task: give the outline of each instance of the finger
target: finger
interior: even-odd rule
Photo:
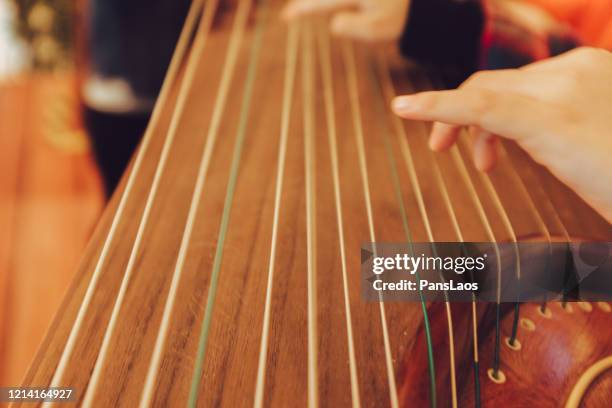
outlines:
[[[584,65],[593,64],[595,56],[602,53],[605,54],[609,52],[605,50],[587,47],[579,47],[564,53],[542,60],[531,63],[521,68],[521,70],[528,71],[536,71],[545,72],[556,71],[569,68],[575,70],[578,65]]]
[[[499,70],[488,70],[478,71],[473,74],[465,81],[461,84],[460,88],[463,89],[471,87],[487,88],[491,85],[507,84],[510,86],[515,83],[521,81],[525,74],[517,69],[501,69]]]
[[[515,93],[520,92],[519,89],[524,88],[523,83],[529,83],[533,75],[514,69],[506,69],[504,70],[491,70],[479,71],[473,74],[465,81],[461,84],[460,89],[487,89],[495,91],[513,92]]]
[[[477,134],[474,144],[473,151],[473,157],[474,163],[477,169],[483,171],[489,171],[493,169],[497,162],[498,156],[498,140],[496,136],[488,132],[480,130]]]
[[[551,101],[555,101],[560,95],[564,95],[571,87],[575,86],[575,78],[569,75],[559,75],[558,69],[555,71],[551,69],[547,71],[539,70],[510,70],[488,71],[480,71],[474,74],[460,86],[461,89],[486,89],[499,92],[520,94],[542,100]]]
[[[407,119],[431,121],[438,121],[450,124],[467,126],[471,125],[478,126],[494,134],[519,141],[529,138],[536,138],[541,135],[556,131],[558,127],[563,126],[563,116],[557,107],[536,100],[522,95],[479,89],[466,88],[457,90],[428,92],[413,95],[401,96],[394,99],[392,107],[396,114]]]
[[[283,10],[282,15],[284,19],[289,20],[302,16],[316,14],[332,12],[341,9],[358,5],[360,0],[293,0]]]
[[[331,25],[331,31],[338,36],[370,42],[377,41],[383,35],[382,28],[377,25],[376,15],[365,12],[347,12],[349,11],[340,13],[333,18]]]
[[[461,126],[447,124],[439,122],[435,122],[432,128],[431,134],[429,140],[429,146],[431,150],[438,151],[444,151],[451,147],[457,140],[460,134]]]

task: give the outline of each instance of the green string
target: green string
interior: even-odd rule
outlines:
[[[385,126],[386,130],[383,133],[383,138],[392,173],[392,180],[399,205],[403,228],[409,244],[410,253],[414,257],[415,253],[412,236],[407,217],[396,164],[389,136],[389,128]],[[435,368],[433,352],[433,345],[430,325],[425,300],[419,284],[419,294],[424,321],[425,332],[427,347],[429,375],[430,383],[431,407],[435,408],[437,406],[436,395],[436,385]],[[369,75],[372,87],[375,91],[377,101],[376,105],[379,116],[387,114],[382,107],[384,106],[384,97],[381,89],[378,85],[375,69],[370,60],[369,65]],[[419,272],[415,271],[417,282],[421,280]]]
[[[198,395],[210,326],[217,290],[219,276],[223,255],[224,245],[230,218],[231,209],[238,175],[242,151],[245,139],[254,84],[256,76],[260,51],[262,43],[263,32],[267,18],[267,0],[262,0],[260,11],[261,15],[257,20],[254,39],[249,58],[249,65],[245,82],[245,88],[242,102],[236,141],[231,164],[229,178],[220,227],[218,242],[215,254],[210,284],[199,341],[197,354],[187,407],[193,408],[196,406]]]

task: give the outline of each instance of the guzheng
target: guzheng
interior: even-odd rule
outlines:
[[[551,302],[518,304],[469,302],[367,302],[361,296],[360,253],[363,242],[544,242],[612,241],[612,226],[515,145],[503,144],[502,161],[491,173],[480,173],[471,165],[470,146],[464,139],[448,153],[434,154],[427,149],[427,124],[399,120],[387,109],[393,96],[439,85],[435,75],[385,51],[329,36],[325,22],[314,19],[287,24],[280,20],[280,0],[240,0],[221,6],[217,0],[194,0],[148,129],[128,171],[99,224],[61,308],[24,381],[24,386],[75,388],[78,404],[85,407],[212,406],[506,406],[610,406],[612,402],[612,316],[608,302]]]

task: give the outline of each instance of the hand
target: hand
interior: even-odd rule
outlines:
[[[528,65],[518,70],[486,71],[476,73],[456,90],[429,92],[395,98],[392,108],[398,115],[408,119],[435,121],[430,140],[430,147],[435,150],[445,150],[454,144],[463,126],[468,126],[476,136],[474,143],[474,160],[478,168],[486,171],[494,166],[496,159],[496,135],[514,140],[539,162],[575,191],[612,223],[612,54],[606,51],[582,47],[557,57]]]
[[[331,31],[337,35],[369,42],[392,41],[399,39],[406,21],[410,0],[292,0],[285,8],[283,15],[288,20],[307,15],[326,13],[333,13],[331,24]]]

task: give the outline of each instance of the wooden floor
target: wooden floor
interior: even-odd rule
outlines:
[[[85,138],[77,125],[69,75],[44,75],[38,74],[0,83],[0,386],[19,384],[61,301],[85,245],[101,210],[103,200],[98,175],[89,153]]]

